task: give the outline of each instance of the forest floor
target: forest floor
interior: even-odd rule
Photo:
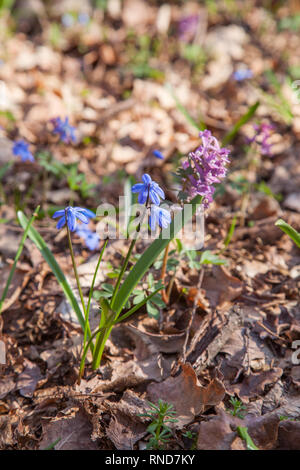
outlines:
[[[0,449],[116,449],[145,449],[149,440],[149,419],[141,415],[160,399],[173,405],[177,421],[171,424],[172,433],[164,449],[247,449],[247,444],[237,431],[244,426],[258,449],[300,449],[300,366],[295,351],[300,345],[300,252],[295,243],[274,224],[280,218],[300,230],[300,107],[296,82],[300,74],[299,8],[297,2],[285,2],[276,10],[262,8],[262,2],[145,2],[141,0],[107,1],[104,8],[87,8],[78,17],[78,2],[37,2],[24,13],[20,1],[10,13],[3,10],[0,16],[0,271],[0,294],[4,287],[23,233],[16,216],[21,209],[29,218],[38,204],[42,206],[35,224],[76,293],[65,229],[58,231],[52,213],[72,203],[95,211],[103,201],[116,205],[127,181],[136,182],[147,172],[163,188],[169,201],[176,202],[174,175],[181,159],[200,144],[197,127],[208,129],[231,149],[229,170],[205,216],[204,248],[224,260],[224,264],[200,265],[197,251],[185,253],[172,243],[164,283],[170,295],[162,308],[141,309],[114,329],[108,341],[100,368],[93,372],[89,355],[82,382],[77,384],[82,342],[82,331],[46,261],[33,242],[27,239],[0,316],[0,338],[6,348],[6,363],[0,366]],[[128,246],[127,240],[110,240],[95,288],[116,282],[113,277]],[[78,235],[74,235],[74,250],[85,297],[88,293],[99,250],[90,251]],[[51,118],[68,116],[76,131],[76,143],[64,144],[52,133]],[[254,133],[253,124],[271,123],[270,154],[263,154],[261,144],[246,144]],[[36,162],[21,162],[12,152],[12,141],[27,140]],[[139,287],[149,291],[161,275],[160,259]],[[97,299],[93,299],[94,328],[100,320]],[[141,240],[131,260],[131,267],[145,247]],[[249,70],[249,77],[239,80],[234,72]],[[152,151],[160,149],[165,159],[154,158]],[[244,124],[232,129],[252,109]],[[189,17],[190,24],[182,27],[182,19]]]

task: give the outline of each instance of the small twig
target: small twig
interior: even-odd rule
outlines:
[[[281,337],[275,333],[273,332],[262,323],[261,322],[257,320],[256,323],[266,331],[273,336],[277,338],[282,341],[287,343],[288,341]]]

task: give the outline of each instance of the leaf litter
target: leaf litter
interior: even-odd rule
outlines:
[[[148,420],[140,416],[147,411],[150,403],[162,399],[173,405],[178,421],[172,424],[173,434],[169,444],[172,449],[182,448],[181,436],[188,429],[195,429],[197,449],[247,449],[237,430],[244,426],[258,449],[300,449],[299,365],[292,362],[292,343],[300,340],[299,251],[274,223],[280,216],[299,231],[300,225],[298,140],[300,129],[299,107],[291,105],[295,118],[290,122],[285,108],[276,104],[266,73],[271,67],[283,82],[282,69],[291,70],[299,55],[299,37],[291,30],[277,30],[277,22],[290,13],[288,5],[275,15],[255,6],[243,13],[244,28],[232,11],[210,12],[208,8],[187,1],[184,10],[178,4],[129,0],[123,3],[108,0],[107,12],[90,10],[91,23],[88,29],[62,27],[56,36],[54,24],[61,19],[51,7],[47,12],[42,2],[25,24],[20,23],[13,35],[1,38],[0,84],[5,91],[5,111],[0,113],[1,176],[0,239],[1,293],[21,237],[12,207],[28,203],[30,210],[42,196],[46,212],[73,199],[79,204],[84,193],[66,187],[64,180],[50,173],[48,182],[38,180],[23,163],[15,162],[11,148],[17,129],[36,151],[48,146],[59,164],[76,165],[96,189],[87,196],[91,206],[97,206],[100,198],[113,204],[122,189],[122,173],[139,176],[150,168],[166,188],[171,186],[175,158],[196,148],[195,124],[210,126],[222,138],[257,99],[261,100],[254,119],[268,119],[276,124],[273,157],[261,159],[258,168],[245,167],[243,147],[251,132],[250,122],[240,128],[232,145],[234,160],[230,181],[218,196],[206,218],[205,249],[218,253],[227,261],[226,265],[204,266],[201,286],[196,289],[200,268],[190,267],[185,258],[180,259],[175,281],[168,272],[165,280],[171,289],[169,301],[156,321],[142,309],[116,329],[104,350],[104,362],[96,373],[88,368],[80,385],[76,384],[82,337],[77,322],[43,259],[30,242],[26,242],[0,320],[0,339],[6,346],[6,365],[0,364],[0,449],[44,449],[54,445],[55,449],[139,449],[148,442]],[[49,119],[70,114],[78,126],[79,140],[73,147],[58,146],[46,131]],[[68,276],[71,266],[66,253],[65,238],[39,221],[39,228]],[[175,31],[183,16],[190,12],[199,14],[200,29],[187,45],[167,31]],[[96,258],[77,244],[75,250],[80,266],[79,271],[86,297]],[[233,75],[237,65],[252,68],[254,81],[234,82]],[[122,240],[113,246],[106,261],[117,267],[125,246]],[[233,396],[247,406],[244,419],[233,416],[229,401]],[[228,246],[224,246],[224,240],[236,213],[238,222]],[[244,196],[243,175],[257,189]],[[96,280],[96,289],[105,282],[110,268],[106,267]],[[151,157],[154,148],[162,149],[166,159],[160,161]],[[97,302],[93,301],[95,325],[99,319]],[[288,43],[293,58],[283,58]],[[65,2],[59,2],[60,11],[64,14]],[[132,27],[135,32],[131,39],[127,34]],[[102,27],[109,31],[104,41]],[[258,90],[261,83],[267,96]]]

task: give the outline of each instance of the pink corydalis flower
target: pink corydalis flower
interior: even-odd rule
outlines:
[[[255,142],[261,147],[261,154],[264,155],[272,156],[272,154],[271,150],[272,144],[268,141],[270,138],[274,129],[274,126],[270,124],[266,123],[260,123],[262,124],[257,124],[253,125],[253,128],[255,132],[254,136],[252,138],[248,138],[247,141],[248,144]]]
[[[179,174],[182,178],[182,188],[181,195],[191,199],[197,195],[203,196],[203,204],[206,209],[213,200],[213,196],[215,189],[214,185],[220,182],[226,175],[227,170],[226,166],[229,162],[229,149],[220,147],[218,140],[213,136],[209,130],[205,130],[198,133],[202,140],[202,144],[193,152],[189,153],[187,160],[183,161]]]
[[[186,16],[180,19],[178,27],[179,37],[180,40],[184,42],[188,42],[192,40],[197,32],[199,20],[199,15],[196,14],[192,15]]]

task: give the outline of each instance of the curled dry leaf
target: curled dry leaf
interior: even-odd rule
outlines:
[[[243,379],[241,383],[234,384],[227,387],[230,392],[239,396],[242,401],[248,401],[252,398],[259,395],[263,394],[266,386],[270,386],[276,383],[282,375],[283,371],[281,368],[274,368],[269,370],[268,370],[257,373],[251,373]]]
[[[32,397],[38,383],[42,378],[41,372],[39,367],[35,364],[25,359],[25,367],[22,373],[18,377],[16,388],[20,391],[20,394],[25,397]]]
[[[147,434],[147,425],[136,421],[131,417],[119,411],[113,413],[109,426],[107,430],[107,435],[112,441],[118,450],[132,450],[135,443],[142,438]]]
[[[243,421],[230,415],[222,410],[220,410],[217,416],[206,422],[201,422],[200,425],[197,442],[197,450],[233,450],[233,442],[238,438],[235,430],[238,425],[244,426]],[[240,449],[244,448],[243,444],[240,442]],[[236,450],[238,446],[234,446]]]
[[[233,416],[223,410],[219,410],[218,415],[207,422],[201,422],[197,442],[197,449],[202,450],[230,450],[245,449],[245,444],[237,435],[236,428],[239,426],[247,427],[248,433],[256,446],[262,450],[267,450],[274,449],[277,444],[279,417],[270,413],[266,415],[257,417],[250,417],[243,420]]]
[[[56,450],[97,450],[98,448],[97,444],[91,440],[92,426],[86,414],[83,410],[79,410],[75,415],[71,417],[69,416],[54,420],[49,423],[43,425],[43,438],[39,445],[40,450],[45,449],[58,440],[59,440],[55,447]]]
[[[215,378],[205,387],[199,384],[194,370],[190,364],[183,364],[181,373],[175,377],[170,377],[160,383],[152,383],[147,387],[147,391],[150,401],[156,402],[160,399],[172,404],[176,410],[178,422],[173,424],[177,428],[181,428],[192,421],[199,414],[204,411],[206,407],[218,405],[223,399],[225,394],[225,388],[219,379]]]

